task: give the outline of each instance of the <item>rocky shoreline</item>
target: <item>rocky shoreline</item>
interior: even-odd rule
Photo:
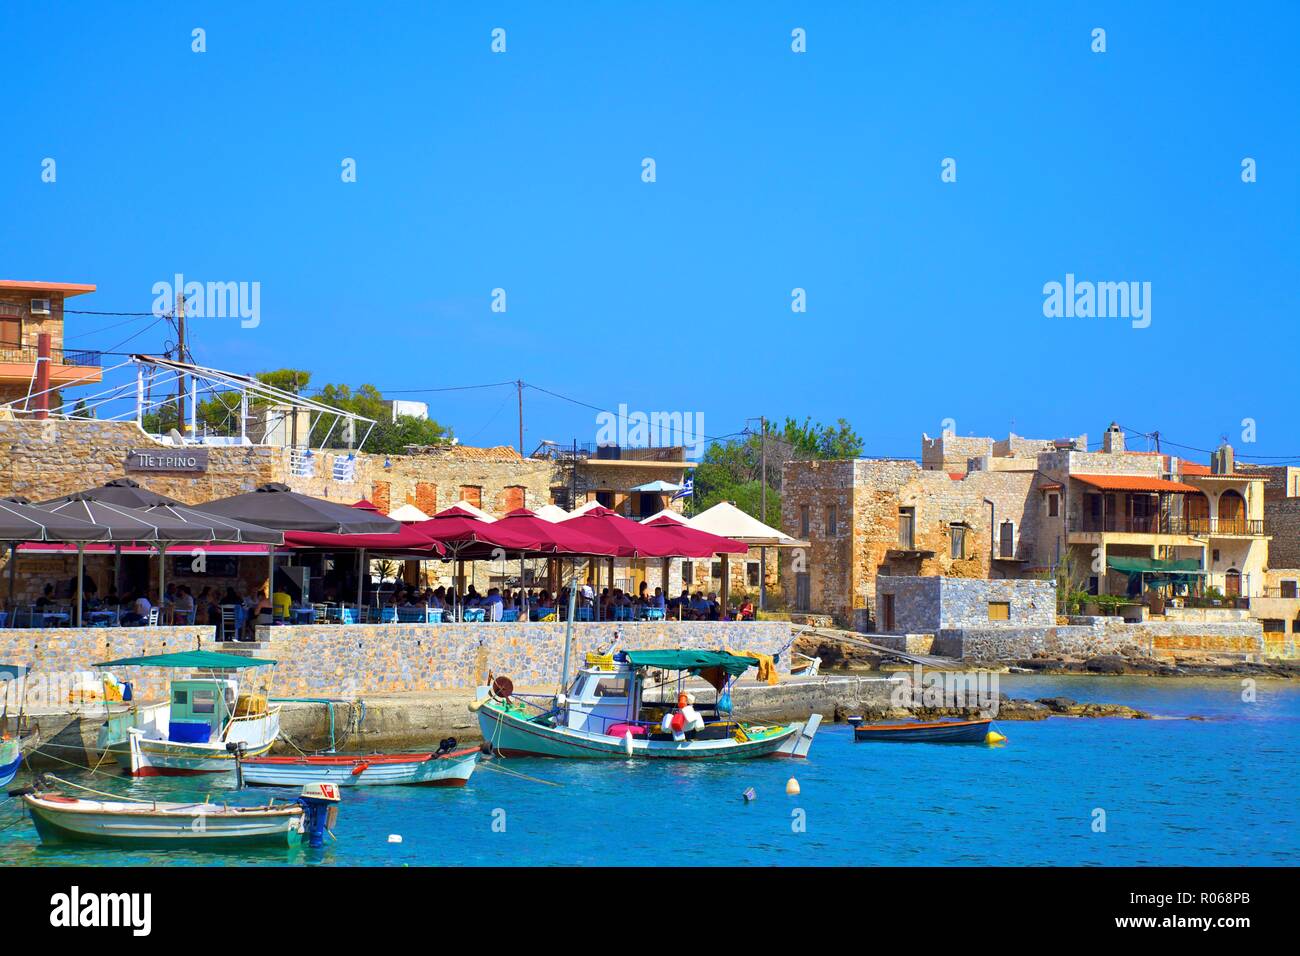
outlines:
[[[1300,660],[1247,661],[1235,658],[1187,658],[1171,660],[1134,655],[1112,654],[1084,658],[1043,655],[1023,659],[995,661],[955,660],[945,666],[964,671],[993,671],[1003,673],[1031,673],[1047,675],[1103,675],[1157,677],[1246,677],[1300,680]],[[885,653],[835,641],[802,639],[795,644],[796,651],[807,656],[821,658],[823,674],[908,670],[913,666]]]

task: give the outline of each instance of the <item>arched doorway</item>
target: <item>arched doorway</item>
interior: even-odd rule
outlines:
[[[1244,500],[1240,494],[1233,490],[1226,490],[1219,496],[1218,509],[1217,532],[1221,534],[1246,534],[1246,510]]]
[[[1236,569],[1230,569],[1226,572],[1225,579],[1225,596],[1230,597],[1237,597],[1241,595],[1241,573]]]
[[[1187,527],[1187,532],[1191,534],[1201,534],[1208,533],[1210,529],[1210,517],[1209,502],[1206,495],[1199,493],[1185,495],[1184,502],[1184,516]]]

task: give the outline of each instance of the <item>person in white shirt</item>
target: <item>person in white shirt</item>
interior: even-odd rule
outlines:
[[[504,601],[498,589],[493,586],[489,591],[484,603],[487,613],[487,619],[491,621],[501,621],[504,609]]]

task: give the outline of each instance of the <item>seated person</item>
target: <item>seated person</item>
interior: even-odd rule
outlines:
[[[743,596],[737,612],[737,619],[744,621],[745,620],[754,620],[754,605],[748,596]]]
[[[293,604],[291,596],[286,591],[276,591],[271,598],[271,604],[275,613],[284,619],[288,618]]]
[[[196,606],[194,598],[188,586],[182,585],[176,588],[173,604],[176,620],[183,623],[188,621],[191,612],[195,611]]]
[[[124,626],[135,626],[147,624],[153,607],[146,592],[141,591],[130,604],[130,611],[122,615],[120,623]]]
[[[656,587],[653,596],[649,600],[649,606],[653,608],[664,609],[666,608],[665,596],[661,587]]]
[[[255,627],[260,624],[267,625],[272,624],[272,604],[267,598],[265,588],[258,591],[257,601],[252,605],[245,627],[246,634],[251,635],[255,633]],[[244,639],[252,640],[251,636]]]
[[[486,610],[485,616],[488,621],[501,621],[504,608],[504,601],[500,593],[498,588],[492,587],[489,591],[484,603]]]
[[[53,584],[46,584],[40,597],[34,602],[37,610],[43,611],[55,604],[54,589]]]

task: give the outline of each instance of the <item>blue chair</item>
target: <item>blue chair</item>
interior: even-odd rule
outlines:
[[[593,609],[590,607],[580,607],[576,609],[575,616],[575,621],[582,622],[589,622],[593,621]]]
[[[431,607],[426,610],[426,622],[431,623],[442,623],[445,615],[445,609],[441,608]]]
[[[388,605],[378,609],[378,623],[384,624],[387,623],[394,623],[398,621],[398,608],[392,605]]]
[[[501,620],[503,622],[517,622],[519,619],[519,613],[517,609],[511,608],[503,610]]]
[[[339,619],[341,624],[357,624],[359,620],[358,608],[352,607],[341,607],[339,613]]]
[[[614,621],[629,621],[634,620],[634,608],[620,605],[614,606]]]
[[[463,611],[463,620],[466,622],[483,622],[485,618],[485,609],[481,608],[465,608]]]

